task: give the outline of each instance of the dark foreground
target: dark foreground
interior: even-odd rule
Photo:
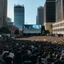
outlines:
[[[10,38],[4,38],[6,39],[1,39],[0,42],[0,64],[64,64],[64,44],[53,43],[45,41],[46,42],[42,41],[32,41],[24,40],[26,41],[22,40],[18,41],[20,40],[14,40]]]

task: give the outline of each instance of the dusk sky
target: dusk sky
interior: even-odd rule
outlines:
[[[35,24],[36,22],[37,9],[37,7],[42,6],[44,6],[45,0],[8,0],[8,12],[7,16],[11,18],[13,23],[14,21],[14,4],[19,5],[17,4],[24,5],[25,9],[25,24]]]

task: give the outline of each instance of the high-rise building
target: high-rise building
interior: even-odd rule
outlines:
[[[41,25],[43,26],[44,24],[44,9],[41,5],[39,8],[38,6],[37,13],[36,24]]]
[[[44,7],[44,22],[45,28],[47,31],[48,29],[51,34],[52,32],[52,25],[55,21],[56,23],[56,0],[46,0]]]
[[[64,0],[56,0],[56,21],[58,22],[64,19],[64,6],[63,2]]]
[[[4,26],[7,26],[7,0],[0,0],[0,28]]]
[[[64,34],[64,0],[56,0],[56,23],[53,24],[53,33],[56,34]]]
[[[24,6],[19,5],[15,5],[14,8],[14,24],[20,29],[18,30],[23,30],[24,22]]]
[[[45,11],[46,15],[46,21],[44,22],[51,22],[52,23],[56,21],[56,16],[55,18],[56,14],[56,1],[54,0],[46,0],[46,4],[45,2],[46,8],[46,13]]]

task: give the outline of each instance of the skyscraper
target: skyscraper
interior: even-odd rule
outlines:
[[[41,25],[43,26],[44,24],[44,9],[41,5],[39,8],[38,6],[37,13],[36,24]]]
[[[56,22],[56,0],[46,0],[44,7],[44,21],[45,29],[48,30],[50,30],[48,31],[52,33],[52,23]]]
[[[56,23],[53,24],[53,33],[56,34],[64,34],[64,0],[56,0]]]
[[[45,11],[46,15],[46,21],[44,22],[51,22],[52,23],[56,21],[56,1],[54,0],[46,0],[46,13]]]
[[[18,30],[23,30],[24,22],[24,6],[19,5],[15,5],[14,8],[14,24],[20,29]]]
[[[64,18],[64,2],[63,4],[64,0],[56,0],[56,21],[58,22],[63,20]]]
[[[7,0],[0,0],[0,28],[7,25]]]

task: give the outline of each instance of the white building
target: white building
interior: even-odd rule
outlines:
[[[53,26],[53,34],[64,34],[64,19],[63,21],[54,23]]]

